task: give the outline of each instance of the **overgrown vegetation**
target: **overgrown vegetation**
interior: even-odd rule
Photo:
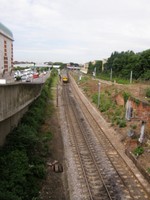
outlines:
[[[133,152],[135,156],[138,156],[144,153],[144,148],[141,146],[137,146],[139,147],[135,148]]]
[[[100,108],[99,106],[100,111],[105,113],[105,114],[108,118],[111,121],[112,125],[117,125],[121,128],[126,127],[126,121],[124,117],[125,115],[125,110],[123,106],[121,106],[117,105],[113,99],[112,98],[109,92],[106,90],[105,92],[101,92],[100,97]],[[96,103],[94,104],[98,105],[98,93],[96,93],[92,95],[92,99],[93,103]]]
[[[150,79],[150,49],[147,50],[143,51],[144,52],[135,53],[132,51],[128,51],[116,52],[118,51],[113,52],[104,65],[102,63],[100,60],[93,63],[89,61],[88,73],[91,74],[96,71],[96,76],[101,79],[109,80],[114,82],[115,80],[117,83],[126,84],[130,84],[131,72],[132,70],[132,79],[137,82],[138,81],[149,81]]]
[[[150,98],[150,88],[147,88],[146,91],[146,97]]]
[[[150,175],[150,166],[147,170],[147,171]]]
[[[8,136],[5,144],[0,150],[0,199],[3,200],[37,200],[41,181],[46,175],[45,166],[45,158],[47,154],[48,149],[47,148],[47,143],[51,138],[52,136],[50,132],[46,132],[45,134],[41,135],[39,131],[41,126],[44,122],[45,116],[45,112],[48,100],[50,96],[50,88],[52,84],[53,80],[57,73],[55,71],[51,73],[51,77],[47,80],[44,86],[40,96],[30,107],[28,112],[24,116],[20,122],[17,128],[14,129]]]
[[[124,93],[122,94],[125,102],[126,103],[130,96],[130,94],[126,92],[122,92]]]

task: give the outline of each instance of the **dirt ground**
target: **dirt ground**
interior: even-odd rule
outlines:
[[[59,123],[58,116],[58,111],[56,105],[53,111],[53,114],[48,117],[47,118],[42,128],[46,131],[50,131],[52,134],[52,139],[49,143],[49,155],[47,159],[47,174],[46,178],[43,182],[42,184],[42,188],[40,192],[40,200],[66,200],[67,198],[66,199],[67,194],[66,193],[67,189],[64,187],[67,187],[67,182],[65,179],[65,173],[64,171],[60,173],[58,172],[54,172],[53,166],[52,168],[50,165],[51,164],[57,162],[62,165],[63,168],[64,166],[64,162],[63,145]]]

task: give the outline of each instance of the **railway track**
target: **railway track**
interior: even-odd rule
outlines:
[[[70,131],[69,132],[71,140],[71,146],[74,153],[74,157],[78,171],[79,176],[79,180],[81,184],[82,190],[82,199],[88,199],[97,200],[104,199],[102,200],[114,199],[118,200],[121,199],[125,200],[126,199],[135,199],[126,188],[120,177],[114,169],[114,167],[108,158],[104,148],[100,144],[96,137],[95,137],[92,129],[86,120],[80,108],[76,102],[74,98],[70,89],[70,85],[68,84],[63,87],[63,96],[65,107],[65,117],[67,121],[68,127]]]
[[[125,162],[120,155],[117,150],[112,144],[107,137],[102,129],[100,124],[97,119],[88,103],[87,104],[83,103],[81,95],[77,92],[77,88],[72,83],[71,85],[71,89],[76,97],[78,103],[79,101],[80,103],[80,107],[82,107],[83,114],[85,119],[88,123],[93,132],[93,136],[89,135],[89,139],[91,137],[96,137],[97,141],[97,142],[101,147],[101,151],[98,147],[97,152],[97,156],[95,153],[95,157],[99,156],[102,151],[104,152],[104,157],[106,156],[108,160],[108,165],[107,169],[102,170],[105,171],[109,171],[105,173],[109,173],[110,169],[111,170],[113,171],[114,175],[113,179],[110,180],[115,182],[121,189],[123,193],[124,194],[121,194],[126,196],[120,199],[136,199],[143,200],[150,199],[150,196],[143,186],[139,181],[132,171]]]

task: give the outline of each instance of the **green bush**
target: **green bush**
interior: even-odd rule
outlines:
[[[111,108],[112,106],[113,108],[113,104],[110,98],[108,98],[108,94],[102,93],[100,95],[100,110],[101,112],[105,112]],[[94,102],[97,106],[98,102],[98,93],[96,93],[92,96],[92,97],[93,104]]]
[[[150,175],[150,166],[147,170],[147,171]]]
[[[18,75],[16,78],[16,81],[20,81],[21,79],[20,75],[19,77]]]
[[[51,133],[47,132],[44,136],[44,139],[42,139],[38,132],[40,127],[44,120],[45,111],[47,102],[49,97],[50,89],[52,82],[52,77],[46,81],[40,96],[30,107],[28,112],[24,116],[16,128],[7,136],[5,145],[0,148],[0,200],[30,200],[37,199],[39,192],[40,185],[41,179],[45,178],[46,173],[45,168],[45,163],[43,155],[45,156],[45,149],[42,147],[48,143],[46,143],[51,137]]]
[[[136,129],[138,127],[136,126],[138,125],[135,124],[131,125],[132,130],[133,129]]]
[[[146,97],[150,98],[150,88],[147,88],[146,91]]]
[[[133,152],[134,154],[134,155],[138,156],[142,154],[143,154],[144,150],[144,148],[140,146],[139,145],[136,149],[135,148]]]
[[[126,103],[130,96],[130,94],[126,92],[123,92],[123,95],[125,103]]]
[[[93,94],[92,98],[92,102],[96,104],[98,103],[98,93],[94,93],[96,94]]]
[[[119,122],[119,127],[121,128],[126,127],[126,121],[123,119],[122,118]]]

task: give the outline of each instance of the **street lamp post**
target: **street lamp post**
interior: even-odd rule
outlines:
[[[111,67],[110,76],[110,81],[112,81],[112,69]]]
[[[99,80],[98,85],[98,109],[100,105],[100,84],[101,84]]]
[[[130,85],[132,82],[132,72],[131,70],[130,77]]]

